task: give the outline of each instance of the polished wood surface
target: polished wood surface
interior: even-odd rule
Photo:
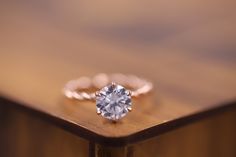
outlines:
[[[236,56],[235,5],[234,1],[215,2],[214,7],[210,1],[187,1],[183,0],[171,3],[165,2],[153,2],[149,1],[144,4],[140,2],[129,2],[123,1],[114,3],[102,1],[96,2],[52,1],[36,1],[22,2],[18,1],[0,2],[0,34],[0,94],[2,101],[7,101],[16,106],[20,106],[31,112],[36,113],[44,119],[87,139],[103,144],[120,145],[139,141],[165,132],[209,113],[230,107],[235,106],[236,96]],[[68,100],[62,95],[61,90],[67,81],[84,75],[91,76],[101,72],[111,73],[118,72],[136,75],[150,79],[154,84],[155,88],[152,94],[135,100],[133,104],[133,112],[129,113],[126,117],[117,123],[112,123],[96,115],[95,103],[91,102],[81,102]]]
[[[168,157],[207,157],[211,156],[218,157],[236,157],[236,152],[235,148],[236,140],[236,127],[235,123],[236,117],[236,108],[226,110],[197,121],[191,123],[180,128],[176,128],[172,131],[163,134],[140,142],[119,147],[105,146],[92,141],[88,141],[53,125],[47,121],[36,115],[31,112],[25,112],[25,111],[5,103],[5,105],[0,105],[0,157],[50,157],[54,156],[61,157],[67,156],[72,157],[76,156],[83,157],[157,157],[161,156]]]
[[[50,123],[41,119],[42,118],[34,115],[35,114],[24,112],[14,107],[4,106],[0,105],[0,140],[0,156],[3,157],[62,157],[66,156],[73,157],[87,157],[89,153],[89,141],[81,138],[69,132],[50,124]]]
[[[157,157],[161,156],[168,157],[189,157],[187,156],[196,157],[232,157],[236,156],[236,152],[235,148],[236,142],[236,125],[233,125],[236,119],[236,109],[214,115],[206,119],[203,119],[186,126],[176,129],[175,130],[161,135],[139,143],[130,146],[132,151],[132,157]]]

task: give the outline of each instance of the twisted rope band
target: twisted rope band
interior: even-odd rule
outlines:
[[[140,95],[145,94],[151,91],[154,85],[150,82],[133,75],[125,75],[117,73],[118,74],[113,74],[109,75],[105,74],[99,74],[93,77],[94,78],[85,77],[81,77],[75,80],[72,80],[68,82],[65,86],[63,90],[63,92],[67,98],[81,100],[95,100],[96,94],[96,92],[87,92],[85,91],[93,88],[100,89],[112,82],[125,86],[129,88],[131,93],[131,96],[136,97]]]

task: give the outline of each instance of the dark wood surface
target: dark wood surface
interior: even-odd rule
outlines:
[[[91,2],[52,1],[18,1],[0,2],[0,93],[2,104],[9,104],[21,107],[59,126],[87,139],[104,144],[117,145],[130,143],[163,133],[185,123],[223,109],[235,107],[236,95],[236,59],[235,2],[231,1],[217,2],[213,5],[210,1],[191,2],[182,0],[174,3],[162,2],[129,2],[124,1],[118,2]],[[96,115],[95,103],[91,102],[78,102],[65,99],[61,92],[64,85],[67,81],[84,75],[91,76],[101,72],[111,73],[118,72],[129,74],[134,74],[152,80],[155,87],[153,93],[147,96],[134,100],[133,111],[117,123],[112,123]]]
[[[236,127],[235,123],[236,117],[236,108],[215,114],[207,118],[196,121],[190,124],[173,130],[161,135],[139,142],[119,147],[114,147],[101,145],[92,141],[88,141],[73,134],[71,134],[63,128],[61,129],[53,125],[49,122],[36,115],[32,115],[32,112],[23,112],[18,108],[0,104],[0,154],[1,157],[35,157],[68,156],[72,157],[76,156],[83,157],[145,157],[157,157],[161,156],[172,157],[186,157],[190,156],[195,157],[207,157],[211,156],[218,157],[236,157],[236,152],[235,148],[236,140]]]
[[[30,113],[24,112],[15,107],[12,107],[0,105],[0,125],[0,156],[3,157],[61,157],[65,156],[74,157],[88,157],[89,151],[89,142],[85,139],[79,137],[67,131],[68,130],[61,129],[38,116],[34,115]]]

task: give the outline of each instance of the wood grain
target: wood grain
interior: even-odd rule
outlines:
[[[235,146],[236,138],[236,126],[233,125],[236,119],[236,108],[224,111],[210,116],[210,117],[193,122],[190,124],[180,128],[176,128],[171,131],[155,137],[132,144],[119,147],[106,146],[80,138],[64,130],[54,126],[32,112],[24,112],[27,110],[18,110],[21,109],[11,105],[1,102],[0,109],[0,156],[5,157],[25,157],[30,156],[38,157],[45,156],[43,157],[60,156],[79,156],[83,157],[87,156],[92,157],[144,157],[149,156],[156,157],[160,156],[173,157],[185,157],[183,156],[204,157],[212,156],[219,157],[234,157],[236,154]]]
[[[133,156],[136,157],[152,156],[155,157],[163,156],[168,157],[181,157],[186,156],[199,157],[210,157],[208,156],[222,157],[226,156],[228,157],[232,157],[236,155],[235,147],[236,141],[236,135],[235,133],[236,129],[235,125],[232,125],[236,119],[236,109],[229,111],[220,113],[203,120],[198,121],[186,126],[182,127],[148,140],[140,142],[134,145],[131,145],[133,152]]]
[[[17,1],[1,2],[0,27],[0,95],[2,100],[21,107],[42,117],[47,120],[84,138],[106,145],[122,145],[139,141],[165,132],[209,113],[230,107],[235,106],[236,94],[236,73],[235,68],[236,52],[235,11],[234,7],[235,2],[231,1],[217,2],[213,7],[210,1],[188,2],[181,0],[173,4],[154,2],[147,2],[144,8],[142,3],[128,2],[122,1],[117,4],[103,1],[94,3],[83,1],[78,2],[70,1],[30,1],[26,3]],[[150,95],[134,100],[133,107],[133,112],[116,124],[110,122],[96,115],[95,103],[72,101],[68,100],[61,94],[61,90],[67,81],[85,75],[91,76],[101,72],[111,73],[118,72],[135,74],[153,81],[156,90]],[[124,8],[124,12],[120,12]]]
[[[17,108],[13,107],[6,106],[0,105],[0,116],[1,120],[0,133],[0,156],[3,157],[42,157],[63,156],[78,157],[76,156],[84,157],[88,157],[89,146],[88,144],[89,142],[64,130],[52,125],[46,121],[44,121],[39,117],[31,113],[23,112]]]

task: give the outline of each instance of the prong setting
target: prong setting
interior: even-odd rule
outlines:
[[[96,91],[95,94],[95,96],[100,96],[100,92],[98,91]]]
[[[129,107],[127,108],[130,113],[132,110],[132,109],[133,108]]]
[[[97,115],[101,115],[101,111],[97,110],[96,114],[97,112]]]
[[[116,83],[114,82],[112,82],[111,85],[114,89],[116,85]]]
[[[132,95],[132,91],[128,90],[128,96],[131,96]]]
[[[123,86],[113,83],[109,84],[111,85],[106,86],[99,91],[101,93],[99,97],[98,95],[96,98],[96,103],[97,111],[99,111],[101,115],[105,118],[115,121],[120,119],[126,115],[127,115],[127,113],[131,111],[131,104],[132,106],[131,97],[131,92],[123,87]]]

